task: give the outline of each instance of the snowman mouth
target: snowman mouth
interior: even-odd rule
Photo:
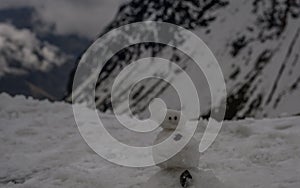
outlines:
[[[176,141],[179,141],[183,136],[180,134],[176,134],[174,137],[175,142]]]

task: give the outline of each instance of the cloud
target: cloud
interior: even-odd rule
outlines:
[[[56,28],[55,32],[59,34],[76,34],[87,37],[91,38],[95,38],[102,30],[114,17],[117,12],[119,7],[121,3],[127,0],[84,0],[86,1],[78,0],[14,0],[1,0],[0,5],[0,9],[6,8],[19,7],[33,7],[37,11],[39,18],[43,21],[47,23],[51,23],[55,24]]]
[[[34,33],[27,29],[18,30],[13,25],[0,23],[0,77],[6,74],[23,75],[29,73],[29,70],[34,71],[38,70],[41,71],[48,71],[55,66],[59,66],[66,62],[68,57],[63,54],[61,54],[57,48],[47,43],[43,43],[37,39]]]

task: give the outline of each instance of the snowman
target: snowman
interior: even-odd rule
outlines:
[[[188,133],[188,128],[186,124],[187,120],[185,116],[179,111],[173,110],[168,109],[164,118],[160,126],[162,129],[159,133],[154,142],[154,145],[158,144],[162,142],[167,138],[171,137],[171,143],[164,147],[153,147],[153,159],[156,165],[163,169],[171,169],[182,170],[180,177],[180,183],[182,187],[188,187],[192,182],[192,176],[190,170],[198,167],[200,157],[199,146],[199,141],[193,136],[183,148],[178,152],[178,146],[187,137]],[[170,158],[166,153],[172,153],[174,150],[176,154]]]

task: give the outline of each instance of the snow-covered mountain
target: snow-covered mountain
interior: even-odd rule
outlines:
[[[299,72],[300,68],[299,58],[300,48],[300,0],[275,0],[271,1],[263,0],[187,0],[183,1],[165,0],[156,1],[152,0],[133,0],[120,7],[119,11],[114,20],[103,33],[128,23],[146,20],[163,21],[173,23],[189,29],[198,35],[208,46],[212,50],[219,62],[226,80],[228,96],[226,117],[227,119],[248,117],[279,116],[287,114],[296,114],[300,112],[300,105],[298,98],[300,94],[299,84],[300,76]],[[203,115],[209,114],[209,94],[205,78],[194,71],[192,63],[181,53],[163,45],[150,43],[134,45],[123,50],[108,62],[98,80],[96,91],[96,103],[101,111],[111,110],[110,91],[114,79],[122,67],[142,57],[155,56],[167,58],[176,62],[189,73],[196,83],[203,96],[200,100],[204,101]],[[142,112],[152,99],[158,96],[168,98],[169,88],[166,83],[151,80],[143,82],[133,91],[132,110],[137,113]],[[89,93],[82,92],[78,97],[78,101],[85,99],[86,101],[95,100],[88,97]]]
[[[6,94],[0,94],[0,138],[1,142],[0,149],[0,186],[8,188],[27,187],[49,187],[54,188],[58,187],[73,188],[87,187],[91,188],[98,187],[114,188],[141,187],[181,187],[176,176],[171,177],[157,167],[139,168],[127,168],[112,164],[103,159],[90,149],[81,136],[75,123],[72,108],[70,104],[59,102],[40,101],[31,99],[27,99],[23,96],[12,97]],[[211,169],[220,180],[234,184],[231,188],[254,188],[276,188],[280,187],[291,188],[300,188],[299,174],[300,164],[300,150],[299,146],[300,138],[300,117],[290,117],[289,118],[257,120],[251,119],[236,121],[225,121],[222,129],[211,147],[202,154],[199,166],[203,169]],[[155,133],[138,133],[130,131],[119,123],[113,116],[100,114],[100,118],[108,131],[117,139],[129,145],[150,145],[155,138]],[[94,111],[87,108],[82,107],[82,113],[87,114],[86,118],[82,123],[86,126],[97,125],[98,119],[89,118],[88,114]],[[215,180],[204,175],[200,182],[202,187],[210,181]],[[111,155],[125,159],[125,155]],[[132,122],[129,118],[128,122]]]
[[[226,12],[222,13],[224,21],[216,22],[211,25],[211,32],[207,39],[204,39],[215,53],[222,66],[227,79],[227,87],[230,94],[228,97],[228,118],[235,117],[254,116],[258,117],[267,116],[275,116],[287,114],[295,114],[300,112],[298,101],[300,90],[298,83],[300,79],[300,64],[299,60],[300,46],[300,1],[259,1],[237,1],[233,3]]]

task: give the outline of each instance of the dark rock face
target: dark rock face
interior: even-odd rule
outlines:
[[[227,1],[220,0],[206,1],[175,1],[171,0],[157,1],[151,0],[145,1],[139,0],[135,0],[121,6],[115,19],[107,28],[104,33],[114,28],[131,23],[145,20],[169,22],[190,29],[194,29],[198,27],[206,27],[216,18],[213,14],[216,10],[227,5]],[[122,50],[106,63],[99,77],[96,89],[96,102],[99,109],[104,112],[112,109],[110,92],[113,80],[123,67],[134,61],[143,57],[151,56],[154,57],[163,57],[176,62],[181,68],[185,69],[187,64],[185,55],[165,45],[153,43],[140,43],[129,47]],[[168,84],[160,80],[150,80],[150,81],[136,87],[132,95],[132,103],[131,105],[133,113],[138,113],[144,110],[152,99],[162,94],[169,86]],[[170,54],[165,55],[164,51],[174,51]],[[84,93],[83,96],[77,97],[81,99],[86,97]],[[70,84],[70,92],[71,90],[71,82]]]
[[[182,1],[178,0],[133,0],[128,3],[121,6],[117,15],[114,21],[107,27],[106,31],[108,31],[119,26],[135,22],[148,20],[157,21],[162,21],[175,24],[184,27],[188,29],[194,29],[199,26],[206,27],[208,26],[210,22],[214,21],[216,17],[213,13],[218,9],[224,7],[228,5],[228,0],[186,0]]]
[[[150,0],[133,0],[121,6],[113,22],[105,29],[104,33],[114,28],[130,23],[146,20],[162,21],[176,24],[191,30],[203,39],[215,54],[222,68],[226,81],[228,93],[226,119],[242,118],[247,117],[278,116],[285,112],[289,114],[297,114],[300,110],[300,106],[297,99],[300,93],[298,84],[300,79],[299,71],[300,67],[299,63],[300,41],[299,37],[300,27],[299,17],[300,13],[300,0],[294,0],[255,0],[243,2],[236,0],[227,1],[223,0],[162,0],[158,1]],[[113,79],[126,65],[142,57],[153,56],[166,58],[175,62],[185,70],[189,71],[191,62],[185,60],[185,55],[165,45],[150,43],[133,45],[121,51],[108,61],[98,79],[96,94],[97,107],[104,112],[111,109],[110,91]],[[133,89],[131,111],[138,113],[144,110],[152,99],[163,94],[170,86],[160,81],[147,81]],[[201,115],[208,115],[210,107],[205,107],[207,112]],[[80,98],[86,98],[83,92]],[[164,53],[171,50],[173,53]]]

